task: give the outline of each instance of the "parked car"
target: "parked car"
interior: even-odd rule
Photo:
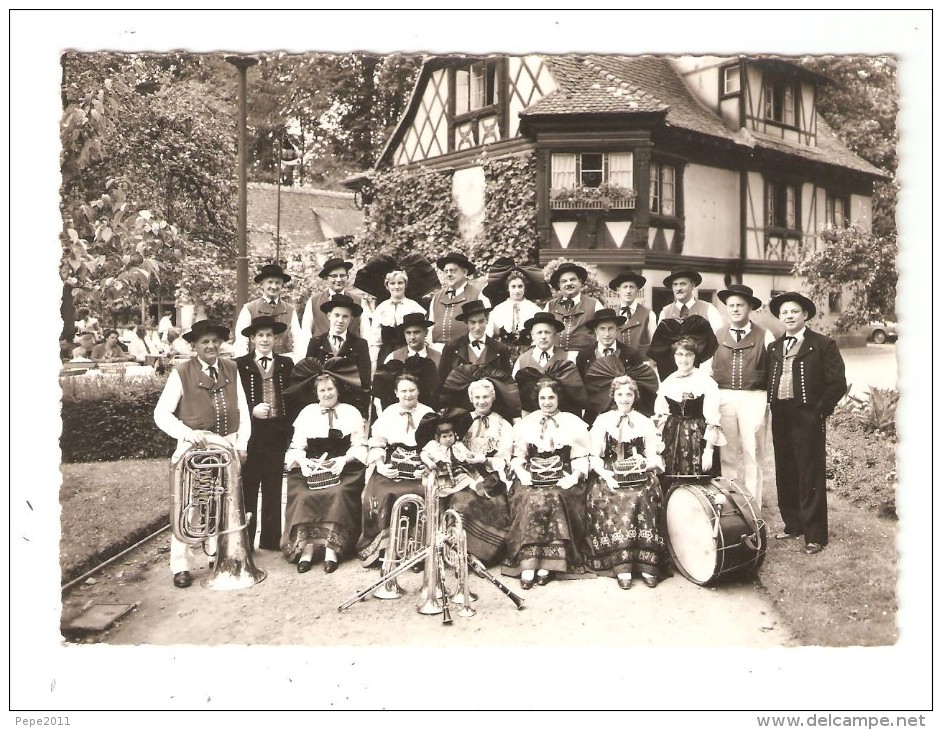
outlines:
[[[858,334],[865,335],[868,340],[878,344],[882,344],[889,341],[895,342],[898,338],[897,323],[885,321],[873,321],[864,326],[853,328],[848,332],[851,334]]]

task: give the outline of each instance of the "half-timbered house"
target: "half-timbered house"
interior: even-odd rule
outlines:
[[[592,55],[477,57],[445,56],[429,58],[424,64],[406,110],[378,159],[377,169],[417,165],[455,170],[453,192],[460,211],[482,211],[484,186],[478,183],[482,153],[493,158],[529,150],[536,155],[537,238],[541,263],[563,256],[597,265],[602,281],[626,265],[644,273],[648,280],[647,301],[656,307],[670,299],[660,280],[676,265],[692,266],[704,275],[699,296],[705,299],[731,282],[745,281],[765,300],[778,291],[801,287],[789,272],[802,247],[818,245],[820,232],[826,225],[870,225],[872,185],[883,173],[850,151],[816,111],[816,89],[826,79],[790,60],[776,57],[671,57]]]

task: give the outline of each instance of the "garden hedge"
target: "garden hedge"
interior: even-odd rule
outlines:
[[[63,463],[170,457],[176,442],[158,429],[153,420],[153,413],[161,390],[141,390],[129,393],[117,394],[96,400],[64,397],[62,403],[62,433],[60,439]]]

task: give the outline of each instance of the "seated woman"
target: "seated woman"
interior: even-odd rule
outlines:
[[[507,537],[507,557],[501,570],[505,575],[519,576],[521,587],[526,590],[535,584],[544,585],[551,580],[554,573],[584,573],[582,550],[584,538],[586,477],[588,473],[589,438],[586,424],[577,416],[560,410],[562,386],[551,378],[542,378],[536,384],[536,394],[539,410],[532,412],[513,427],[514,443],[511,467],[515,475],[510,502],[512,521]]]
[[[285,510],[285,528],[281,541],[281,548],[288,562],[296,562],[298,573],[308,572],[318,553],[323,555],[325,573],[332,573],[343,558],[352,554],[360,530],[361,503],[367,454],[365,422],[356,407],[339,401],[338,381],[328,372],[315,377],[311,386],[316,390],[317,402],[303,408],[294,422],[294,434],[285,458],[285,466],[290,470],[287,481],[287,502]]]
[[[106,329],[104,332],[104,342],[97,345],[92,349],[91,359],[97,362],[132,362],[136,359],[133,355],[129,355],[121,346],[118,340],[118,332],[113,329]]]
[[[640,573],[646,586],[655,587],[658,581],[658,566],[665,546],[658,528],[662,499],[660,486],[654,471],[664,468],[656,451],[659,440],[653,421],[632,409],[639,397],[638,385],[629,376],[614,378],[610,388],[615,407],[597,417],[590,432],[591,448],[590,465],[595,475],[588,492],[586,506],[587,568],[596,574],[616,577],[620,588],[631,589],[633,575]]]
[[[677,370],[663,380],[656,399],[654,419],[661,433],[665,476],[695,476],[713,471],[714,446],[723,446],[726,442],[720,425],[719,396],[717,383],[702,370],[698,369],[700,348],[694,338],[683,336],[671,345]]]
[[[507,499],[508,467],[513,447],[513,426],[495,411],[496,389],[491,380],[484,379],[473,382],[468,388],[468,396],[474,409],[470,426],[461,440],[469,453],[469,469],[478,479],[472,488],[459,491],[452,495],[446,506],[461,514],[466,533],[468,551],[488,566],[497,565],[504,556],[506,548],[506,536],[511,524],[510,509]]]
[[[183,357],[193,355],[191,345],[185,339],[180,336],[180,331],[175,328],[170,328],[167,333],[167,338],[168,350],[167,355],[170,357]]]
[[[362,527],[357,553],[365,568],[377,564],[388,545],[390,536],[389,522],[394,502],[405,493],[424,497],[424,486],[422,480],[427,472],[419,457],[416,439],[416,430],[423,416],[434,411],[418,401],[419,388],[416,377],[404,373],[396,377],[395,390],[398,401],[384,410],[372,426],[367,465],[376,467],[362,495]]]

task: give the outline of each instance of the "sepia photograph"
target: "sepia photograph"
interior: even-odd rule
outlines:
[[[932,472],[923,376],[912,369],[932,312],[914,298],[931,290],[928,147],[931,11],[115,11],[13,11],[10,30],[47,27],[47,38],[22,53],[36,62],[35,79],[10,69],[11,129],[11,241],[11,302],[31,301],[43,353],[10,387],[11,439],[10,665],[31,665],[10,683],[10,712],[20,719],[119,721],[143,710],[271,711],[398,710],[530,710],[535,725],[551,710],[615,709],[655,723],[703,709],[705,724],[851,724],[860,719],[920,725],[932,707],[932,511],[916,470]],[[44,351],[57,335],[60,360]],[[673,29],[659,41],[642,29]],[[826,32],[844,25],[853,39]]]

